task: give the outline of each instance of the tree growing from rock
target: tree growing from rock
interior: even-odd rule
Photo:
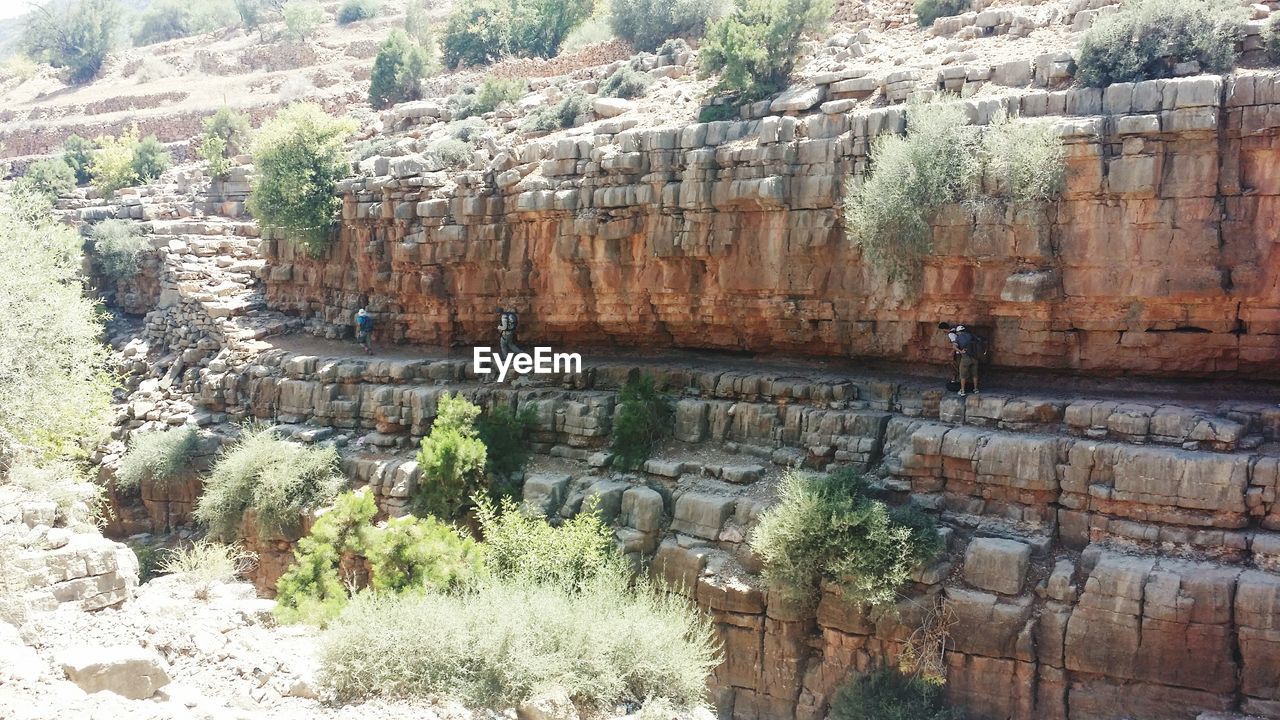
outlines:
[[[708,74],[720,73],[719,90],[735,94],[745,100],[757,99],[780,89],[787,84],[799,55],[801,42],[805,36],[822,30],[830,20],[832,0],[742,0],[734,12],[714,22],[708,29],[701,48],[699,59],[702,70]]]
[[[472,497],[484,494],[487,450],[476,429],[476,422],[481,409],[459,394],[442,393],[437,403],[437,414],[430,433],[422,440],[418,458],[421,475],[417,491],[413,498],[413,511],[420,516],[434,516],[445,521],[454,520],[469,503]]]

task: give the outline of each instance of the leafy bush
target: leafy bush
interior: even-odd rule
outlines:
[[[459,394],[442,393],[437,403],[437,413],[430,434],[423,438],[417,458],[420,470],[419,488],[413,498],[413,512],[419,516],[434,516],[447,522],[457,517],[474,496],[482,494],[485,490],[484,470],[487,460],[486,447],[477,435],[475,423],[481,409]]]
[[[868,260],[893,280],[915,281],[932,246],[931,222],[939,208],[948,203],[975,201],[983,172],[1000,180],[1011,197],[1017,200],[1050,199],[1064,185],[1064,150],[1051,127],[997,118],[986,132],[969,124],[964,110],[958,103],[912,101],[907,108],[907,135],[883,134],[874,140],[870,151],[871,169],[861,183],[851,178],[844,197],[844,221],[849,238],[861,246]]]
[[[880,605],[894,602],[897,588],[907,581],[915,567],[933,559],[942,548],[933,519],[914,508],[890,508],[880,501],[868,498],[866,482],[854,472],[841,471],[823,476],[809,477],[794,473],[786,475],[779,489],[779,503],[764,512],[749,542],[764,564],[763,576],[771,591],[803,603],[814,600],[820,581],[828,580],[841,588],[845,602]]]
[[[423,48],[432,51],[435,46],[434,34],[431,27],[428,15],[421,0],[406,0],[404,28],[406,34]]]
[[[138,223],[121,219],[108,219],[95,224],[90,231],[90,237],[93,241],[94,257],[99,271],[108,278],[117,280],[131,277],[137,273],[142,254],[151,248],[149,241],[141,235],[141,229]]]
[[[263,226],[283,231],[289,239],[301,245],[313,256],[320,256],[328,246],[331,232],[342,203],[335,193],[336,182],[349,172],[342,140],[355,128],[351,120],[330,118],[319,106],[311,104],[295,104],[282,111],[260,129],[254,144],[255,174],[248,208]]]
[[[144,183],[158,178],[171,164],[171,155],[158,140],[154,135],[150,135],[139,142],[134,149],[131,165],[134,174],[138,181]]]
[[[338,12],[336,18],[337,23],[343,25],[375,17],[379,13],[380,5],[377,0],[345,0]]]
[[[63,159],[74,171],[77,184],[86,184],[93,178],[90,170],[94,151],[93,142],[72,133],[64,142]]]
[[[324,20],[324,13],[320,5],[312,0],[289,0],[282,7],[283,20],[289,33],[302,42],[311,36]]]
[[[631,43],[635,49],[650,52],[654,51],[667,39],[676,37],[691,38],[702,37],[708,23],[724,15],[727,3],[722,0],[610,0],[610,21],[615,34]]]
[[[248,32],[258,28],[266,18],[268,13],[267,0],[233,0],[236,12],[239,16],[244,27]]]
[[[227,156],[225,141],[215,135],[206,134],[201,137],[200,144],[197,149],[197,155],[206,162],[206,168],[210,176],[214,178],[224,178],[232,167],[232,162]]]
[[[644,95],[649,85],[653,83],[653,78],[648,74],[637,70],[629,64],[625,64],[614,71],[600,86],[600,93],[608,96],[622,98],[632,98]]]
[[[100,309],[83,287],[81,269],[82,238],[70,228],[54,218],[46,198],[17,188],[0,196],[0,294],[0,362],[0,438],[10,438],[6,444],[23,445],[46,457],[78,453],[99,437],[106,423],[111,384],[106,375],[106,351],[99,339],[104,334]]]
[[[95,185],[104,196],[110,197],[116,190],[138,184],[139,178],[134,168],[135,151],[139,144],[136,127],[116,137],[101,136],[96,140],[98,148],[93,154],[89,169]]]
[[[119,19],[122,15],[116,0],[54,0],[43,5],[39,11],[29,12],[23,38],[26,51],[34,59],[46,62],[56,68],[68,68],[71,83],[85,83],[97,76],[112,46]]]
[[[467,143],[454,138],[445,138],[434,143],[427,149],[427,154],[436,158],[447,167],[454,168],[462,168],[470,164],[473,158],[473,152],[471,146]]]
[[[1268,59],[1272,62],[1280,62],[1280,14],[1272,14],[1262,34],[1263,48]]]
[[[483,569],[480,546],[437,520],[408,517],[393,519],[381,527],[373,524],[377,511],[373,496],[369,491],[339,495],[334,506],[319,517],[308,536],[299,541],[295,554],[295,564],[279,579],[276,614],[283,621],[323,624],[335,617],[346,604],[356,583],[339,575],[342,558],[368,558],[371,570],[370,583],[375,590],[382,592],[430,589],[447,590],[473,580]]]
[[[708,676],[720,659],[709,618],[678,595],[657,592],[643,583],[633,589],[624,575],[605,572],[577,589],[524,579],[487,581],[461,593],[386,594],[361,593],[321,637],[320,679],[342,699],[378,694],[390,696],[448,696],[470,706],[509,707],[551,687],[563,688],[579,707],[606,713],[619,703],[665,697],[684,707],[703,704]]]
[[[197,4],[183,0],[163,0],[153,4],[143,13],[133,34],[135,44],[141,46],[194,35],[229,26],[235,21],[236,9],[229,0],[203,0]]]
[[[257,555],[234,545],[226,545],[202,539],[185,546],[180,546],[167,551],[158,569],[162,573],[180,575],[184,581],[192,585],[196,599],[207,600],[214,585],[229,582],[250,571],[256,565]]]
[[[709,74],[719,72],[721,76],[718,86],[721,90],[739,94],[746,99],[762,97],[786,85],[798,57],[802,38],[825,27],[831,15],[831,0],[742,0],[735,12],[712,23],[708,29],[700,51],[699,61],[703,71]]]
[[[146,544],[139,542],[126,541],[126,545],[131,549],[137,558],[139,569],[139,583],[145,583],[153,579],[162,573],[161,567],[164,561],[164,556],[168,551],[164,548],[159,546]]]
[[[451,96],[448,100],[454,119],[464,119],[494,111],[503,104],[517,102],[527,91],[527,81],[521,78],[488,78],[476,89],[465,89]]]
[[[468,143],[475,141],[486,133],[489,129],[489,125],[479,118],[471,117],[452,123],[450,129],[450,136],[455,139]]]
[[[931,26],[938,18],[958,15],[970,10],[973,0],[915,0],[914,9],[921,27]]]
[[[204,137],[214,136],[223,141],[226,153],[230,155],[240,155],[248,146],[251,130],[251,122],[248,115],[234,110],[227,106],[223,106],[211,116],[203,120],[202,125]]]
[[[552,583],[568,588],[579,588],[603,573],[625,573],[626,565],[614,546],[612,529],[602,521],[598,512],[591,510],[580,513],[556,527],[551,526],[543,516],[531,513],[508,497],[497,510],[488,502],[481,502],[476,511],[487,549],[486,565],[498,577]]]
[[[259,534],[263,537],[295,531],[299,525],[302,513],[325,505],[335,497],[344,480],[339,474],[337,452],[330,446],[303,446],[276,438],[269,428],[246,429],[242,437],[219,458],[205,482],[203,495],[198,500],[194,515],[197,521],[208,528],[214,537],[225,540],[238,538],[241,521],[248,510],[255,513]]]
[[[375,60],[370,82],[369,98],[372,107],[380,109],[402,102],[419,99],[421,95],[421,80],[426,76],[431,64],[427,52],[416,44],[401,30],[393,29],[381,47]]]
[[[456,68],[460,65],[486,65],[508,54],[526,57],[554,57],[571,31],[591,15],[595,0],[464,0],[455,5],[447,21],[442,40],[444,61],[449,68]]]
[[[1076,77],[1085,85],[1098,86],[1172,76],[1174,66],[1179,62],[1197,61],[1204,72],[1222,72],[1234,67],[1234,45],[1242,37],[1242,25],[1248,19],[1245,9],[1233,0],[1134,0],[1121,4],[1117,12],[1097,19],[1081,37]]]
[[[964,716],[958,710],[947,706],[943,687],[914,677],[906,676],[889,667],[881,666],[865,676],[851,680],[840,688],[833,700],[829,716],[833,720],[960,720]]]
[[[527,131],[550,131],[573,126],[578,116],[591,112],[591,101],[584,93],[576,91],[564,97],[557,105],[543,106],[528,115],[521,126]]]
[[[651,454],[658,440],[670,432],[673,408],[669,400],[655,391],[653,378],[646,375],[628,379],[619,396],[619,404],[614,417],[611,441],[611,448],[614,454],[613,466],[624,471],[634,470],[644,464]]]
[[[198,436],[194,427],[184,426],[159,432],[139,433],[131,436],[128,451],[121,457],[116,476],[116,487],[125,490],[138,489],[144,480],[165,486],[186,469],[198,447]]]
[[[61,158],[39,160],[31,164],[19,182],[34,191],[53,199],[71,194],[76,185],[74,170]]]
[[[517,411],[504,404],[497,404],[480,415],[476,424],[478,436],[485,445],[487,454],[487,471],[492,475],[508,479],[523,469],[530,454],[529,435],[536,426],[536,413],[533,406],[526,404]]]

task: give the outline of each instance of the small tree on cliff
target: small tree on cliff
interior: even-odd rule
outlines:
[[[707,73],[721,73],[719,88],[747,99],[762,97],[786,85],[800,52],[800,43],[805,35],[817,32],[826,26],[831,14],[831,0],[743,0],[735,12],[716,21],[708,28],[700,53],[701,69]]]
[[[373,108],[382,109],[401,102],[419,99],[421,95],[421,82],[433,65],[428,51],[418,45],[404,32],[398,29],[393,29],[381,47],[375,60],[370,82],[369,99]]]
[[[342,141],[355,128],[351,120],[331,118],[317,105],[301,103],[290,106],[264,125],[258,134],[253,147],[256,169],[249,205],[250,211],[264,227],[282,231],[288,239],[302,246],[313,256],[319,256],[327,249],[342,202],[335,194],[336,182],[348,172]]]

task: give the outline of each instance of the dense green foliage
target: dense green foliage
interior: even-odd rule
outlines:
[[[227,106],[222,106],[211,116],[202,121],[202,135],[207,136],[215,136],[222,140],[229,155],[237,155],[243,153],[248,147],[251,130],[251,121],[247,114],[237,111]]]
[[[569,588],[582,587],[601,574],[625,572],[626,567],[614,544],[612,529],[602,521],[598,513],[593,510],[580,513],[556,527],[551,526],[544,517],[529,512],[511,499],[505,499],[498,511],[485,501],[476,509],[487,549],[486,562],[489,569],[499,577],[549,583]]]
[[[915,0],[914,7],[920,26],[925,27],[931,26],[938,18],[958,15],[970,10],[973,0]]]
[[[236,8],[230,0],[201,0],[197,3],[186,0],[160,0],[151,4],[142,14],[133,32],[134,44],[141,46],[199,34],[230,26],[234,23],[237,13]]]
[[[600,86],[600,93],[607,96],[623,98],[634,98],[644,95],[648,87],[653,81],[653,77],[646,73],[640,71],[628,63],[620,67],[611,74]]]
[[[90,237],[93,243],[93,260],[100,273],[110,279],[126,279],[138,273],[141,257],[151,246],[148,240],[142,236],[139,224],[128,220],[118,219],[108,219],[95,224],[90,231]]]
[[[1265,52],[1268,60],[1274,63],[1280,61],[1280,14],[1272,14],[1262,34],[1263,46]]]
[[[172,159],[170,154],[153,134],[142,139],[134,149],[131,165],[134,174],[140,183],[145,183],[157,178],[170,166]]]
[[[194,427],[184,426],[158,432],[140,433],[131,436],[127,451],[121,458],[117,469],[115,483],[117,488],[125,490],[135,490],[146,480],[163,487],[186,470],[198,446],[198,436]]]
[[[867,495],[868,486],[861,476],[847,470],[821,476],[787,475],[779,487],[780,502],[763,513],[749,543],[764,565],[763,576],[771,591],[803,603],[814,600],[821,581],[829,581],[841,588],[845,602],[881,605],[895,601],[897,588],[907,581],[914,568],[933,559],[942,548],[933,518],[912,507],[891,508]]]
[[[244,27],[248,31],[257,30],[266,19],[268,14],[268,0],[233,0],[236,11],[239,16]]]
[[[56,68],[68,68],[70,82],[85,83],[97,76],[113,44],[121,13],[117,0],[49,0],[29,13],[23,39],[24,48],[32,58],[48,63]]]
[[[77,184],[84,184],[90,181],[92,177],[90,171],[94,149],[91,141],[73,133],[64,142],[63,159],[74,171]]]
[[[670,432],[674,410],[670,400],[656,392],[653,377],[645,375],[630,377],[620,392],[618,407],[614,415],[611,439],[611,449],[614,455],[613,467],[625,471],[637,469],[650,457],[658,441]]]
[[[522,126],[526,131],[551,131],[563,128],[573,127],[577,118],[591,110],[591,101],[584,93],[576,91],[566,96],[559,102],[553,105],[545,105],[530,113],[525,119]]]
[[[288,107],[262,126],[255,139],[253,150],[256,170],[249,207],[255,218],[265,227],[279,230],[313,256],[320,256],[328,247],[342,202],[335,194],[336,182],[348,172],[343,140],[355,127],[350,120],[330,118],[318,105],[298,103]]]
[[[298,40],[304,41],[311,36],[324,20],[324,12],[318,3],[313,0],[289,0],[280,8],[287,31]]]
[[[631,43],[636,50],[653,52],[668,39],[677,37],[688,38],[702,37],[708,23],[723,15],[729,3],[724,0],[610,0],[610,23],[615,34]]]
[[[530,455],[529,436],[536,424],[536,414],[533,406],[526,404],[517,411],[504,404],[498,404],[480,415],[476,423],[477,434],[487,449],[487,472],[501,479],[509,479],[523,469]],[[491,489],[499,491],[493,494],[497,496],[514,494],[517,488],[505,484]]]
[[[445,138],[437,141],[427,148],[425,155],[438,159],[444,166],[454,169],[463,168],[470,164],[473,158],[473,149],[467,142],[454,138]]]
[[[883,134],[872,143],[870,171],[862,181],[852,180],[846,187],[843,216],[849,237],[861,246],[868,260],[891,280],[916,281],[932,245],[931,222],[943,204],[978,201],[983,174],[997,181],[1005,197],[1020,201],[1051,200],[1063,187],[1065,177],[1064,148],[1051,126],[997,117],[986,131],[968,124],[967,114],[958,103],[913,101],[907,108],[907,135]]]
[[[452,395],[446,392],[441,394],[437,402],[437,413],[430,433],[422,440],[418,458],[420,473],[419,485],[412,500],[414,513],[421,517],[434,516],[447,522],[457,518],[474,496],[482,496],[485,492],[485,470],[487,455],[485,444],[479,439],[475,424],[481,409],[460,394]]]
[[[375,591],[395,593],[411,590],[447,590],[473,580],[483,570],[481,549],[475,542],[436,520],[407,517],[393,519],[382,525],[375,525],[376,506],[371,492],[340,494],[334,506],[319,517],[308,535],[297,543],[294,565],[279,579],[276,614],[283,620],[324,624],[337,615],[349,600],[351,588],[340,574],[343,559],[368,558],[370,569],[369,583]]]
[[[238,538],[242,519],[247,511],[254,511],[259,534],[263,537],[294,532],[299,526],[302,513],[324,506],[334,498],[344,481],[339,474],[337,452],[330,446],[303,446],[276,438],[269,428],[249,429],[218,459],[204,483],[204,491],[197,503],[194,516],[214,537],[228,541]]]
[[[71,194],[76,185],[76,178],[75,171],[61,157],[36,161],[28,167],[25,174],[18,181],[20,185],[46,196],[51,200]]]
[[[455,5],[447,21],[442,40],[444,62],[449,67],[487,64],[507,55],[526,57],[554,57],[566,38],[573,29],[591,15],[594,5],[593,0],[463,0]]]
[[[710,620],[680,596],[657,591],[642,582],[631,588],[627,576],[604,572],[576,589],[522,578],[484,581],[460,593],[385,594],[361,593],[321,637],[320,678],[340,699],[379,694],[389,696],[446,696],[472,707],[507,708],[551,687],[562,688],[576,704],[594,714],[609,712],[619,703],[668,698],[684,707],[704,703],[707,678],[719,659]]]
[[[521,78],[487,78],[478,88],[466,88],[450,96],[448,101],[454,120],[460,120],[494,111],[503,104],[514,103],[527,93],[527,81]]]
[[[338,10],[336,17],[337,23],[343,25],[372,18],[378,15],[380,8],[379,0],[345,0]]]
[[[369,99],[373,108],[382,109],[398,103],[421,98],[421,82],[431,68],[431,59],[426,51],[399,29],[393,29],[382,45],[375,60],[370,80]]]
[[[424,0],[405,0],[405,11],[404,30],[409,36],[422,47],[434,52],[435,45],[434,34],[431,27],[429,16],[424,5]]]
[[[1172,76],[1175,64],[1195,60],[1204,72],[1222,72],[1234,67],[1234,45],[1242,36],[1242,25],[1248,18],[1246,10],[1235,0],[1131,0],[1120,5],[1117,12],[1098,18],[1085,32],[1080,42],[1076,78],[1085,85],[1098,86]]]
[[[700,50],[699,61],[703,72],[720,74],[719,89],[737,94],[744,99],[756,99],[786,86],[799,54],[801,42],[805,35],[816,33],[825,27],[831,15],[831,0],[741,0],[734,12],[712,23],[709,27]]]
[[[101,136],[96,140],[98,147],[92,154],[88,171],[95,185],[104,196],[109,196],[117,190],[142,184],[157,178],[171,164],[171,156],[153,134],[139,141],[136,126],[117,137]]]
[[[99,341],[103,331],[101,310],[84,290],[81,277],[81,239],[72,229],[54,218],[46,199],[36,194],[17,190],[0,195],[0,292],[0,380],[0,442],[7,438],[46,456],[73,455],[100,436],[105,423],[110,397],[110,384],[105,373],[106,351]]]
[[[852,679],[840,688],[832,702],[829,716],[830,720],[962,720],[962,712],[947,706],[943,687],[915,677],[903,675],[891,667],[881,666],[863,677]]]

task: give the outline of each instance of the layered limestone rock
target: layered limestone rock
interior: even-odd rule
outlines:
[[[357,306],[372,310],[379,341],[439,344],[489,342],[495,304],[520,310],[524,338],[546,344],[609,343],[864,356],[944,363],[948,351],[934,327],[940,318],[964,320],[992,338],[998,364],[1156,374],[1248,372],[1274,375],[1278,351],[1274,262],[1268,228],[1275,224],[1278,82],[1272,73],[1140,82],[1099,89],[1042,90],[966,102],[966,111],[979,124],[1004,111],[1056,124],[1067,150],[1068,188],[1055,204],[1003,204],[993,213],[952,206],[939,214],[918,294],[887,284],[845,237],[841,225],[841,187],[865,173],[871,141],[881,133],[903,131],[904,107],[803,112],[781,108],[760,119],[641,129],[623,117],[498,149],[483,171],[442,172],[412,155],[370,161],[373,174],[343,181],[344,218],[339,240],[325,259],[310,259],[281,239],[265,240],[267,296],[274,306],[326,323],[330,334],[345,332]]]

